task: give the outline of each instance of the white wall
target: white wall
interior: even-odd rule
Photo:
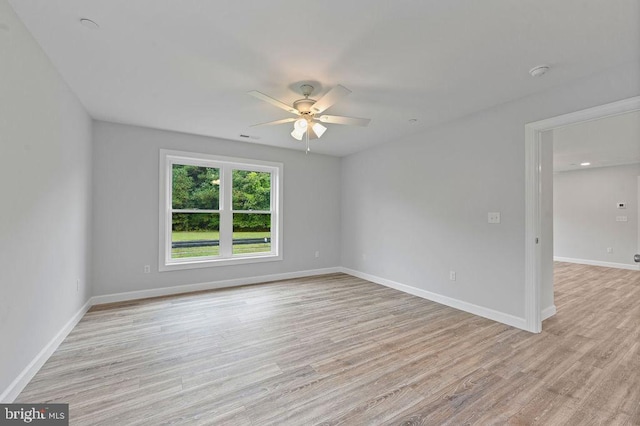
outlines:
[[[343,159],[342,228],[342,262],[345,267],[513,317],[524,318],[524,264],[525,194],[524,124],[640,94],[639,68],[637,63],[631,63],[581,81],[530,97],[504,104],[452,122],[438,126],[412,137],[390,142]],[[487,224],[487,214],[490,210],[502,212],[502,223],[498,225]],[[457,282],[449,282],[449,270],[457,271]]]
[[[640,164],[610,167],[603,167],[556,173],[554,177],[554,256],[563,258],[637,266],[632,257],[637,253],[638,217],[638,176],[640,176]],[[628,222],[616,222],[616,216],[628,216]],[[618,202],[627,202],[627,209],[621,209],[615,207]],[[613,253],[607,253],[607,248],[613,248]]]
[[[81,308],[90,296],[89,278],[90,250],[91,120],[52,65],[5,0],[0,0],[0,183],[0,326],[0,400],[11,398],[11,385],[37,355]],[[76,290],[78,278],[81,286]]]
[[[103,122],[94,122],[94,174],[94,222],[93,231],[94,245],[93,280],[96,295],[104,295],[275,274],[319,269],[340,266],[340,158],[252,144]],[[283,261],[206,268],[180,271],[158,272],[158,242],[159,148],[197,152],[284,163],[284,222]],[[151,274],[143,274],[143,265],[151,265]],[[315,251],[320,251],[320,257],[315,259]]]

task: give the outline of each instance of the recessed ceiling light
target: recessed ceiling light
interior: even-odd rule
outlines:
[[[583,162],[579,164],[581,165],[579,166],[588,166],[592,164],[589,162]]]
[[[550,67],[547,65],[539,65],[529,70],[529,74],[534,77],[539,77],[543,75],[547,72],[549,71]]]
[[[85,27],[94,30],[99,29],[99,25],[95,22],[90,19],[85,18],[81,18],[80,21],[80,23]]]

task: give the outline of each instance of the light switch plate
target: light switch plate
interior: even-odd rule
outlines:
[[[500,223],[501,219],[500,216],[500,212],[489,212],[488,215],[488,223],[495,224],[496,224]]]

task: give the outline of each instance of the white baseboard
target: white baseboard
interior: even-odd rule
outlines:
[[[241,278],[185,285],[119,293],[95,296],[91,298],[92,305],[95,305],[133,300],[186,293],[206,290],[210,290],[276,281],[318,275],[322,275],[341,272],[341,268],[337,267],[327,268],[268,275]]]
[[[543,309],[541,313],[541,320],[543,321],[555,315],[557,311],[555,305],[553,305]]]
[[[525,319],[477,305],[414,287],[358,271],[347,268],[341,268],[342,272],[378,284],[382,285],[444,305],[470,313],[527,331]]]
[[[554,256],[554,261],[572,263],[580,264],[613,268],[619,269],[632,270],[636,271],[640,270],[640,265],[632,264],[627,264],[610,262],[591,260],[570,258]]]
[[[0,395],[0,403],[12,403],[15,399],[55,351],[62,342],[73,329],[91,307],[91,299],[89,299],[80,309],[62,328],[36,356],[32,360],[11,384]]]
[[[429,300],[521,329],[526,330],[526,323],[525,319],[414,287],[347,268],[339,267],[327,268],[259,276],[153,289],[96,296],[91,297],[85,304],[65,325],[29,364],[0,396],[0,402],[9,403],[15,399],[88,310],[94,305],[184,293],[254,284],[342,272],[360,278]],[[555,314],[555,306],[543,310],[542,318],[545,319]]]

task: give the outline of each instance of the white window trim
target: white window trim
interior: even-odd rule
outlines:
[[[160,149],[159,164],[159,272],[232,265],[276,261],[282,261],[282,239],[283,231],[282,208],[283,164],[279,163],[182,151]],[[231,196],[231,170],[239,170],[263,171],[271,173],[271,212],[255,211],[255,213],[271,213],[271,252],[232,256],[231,251],[232,229],[220,229],[221,257],[207,257],[195,259],[191,258],[184,260],[171,259],[171,191],[172,165],[177,162],[183,164],[189,164],[210,167],[220,167],[220,183],[222,187],[219,210],[197,210],[202,213],[217,211],[220,215],[220,222],[223,223],[223,216],[226,217],[225,223],[231,223],[229,216],[233,214]],[[227,243],[223,244],[224,239]]]

